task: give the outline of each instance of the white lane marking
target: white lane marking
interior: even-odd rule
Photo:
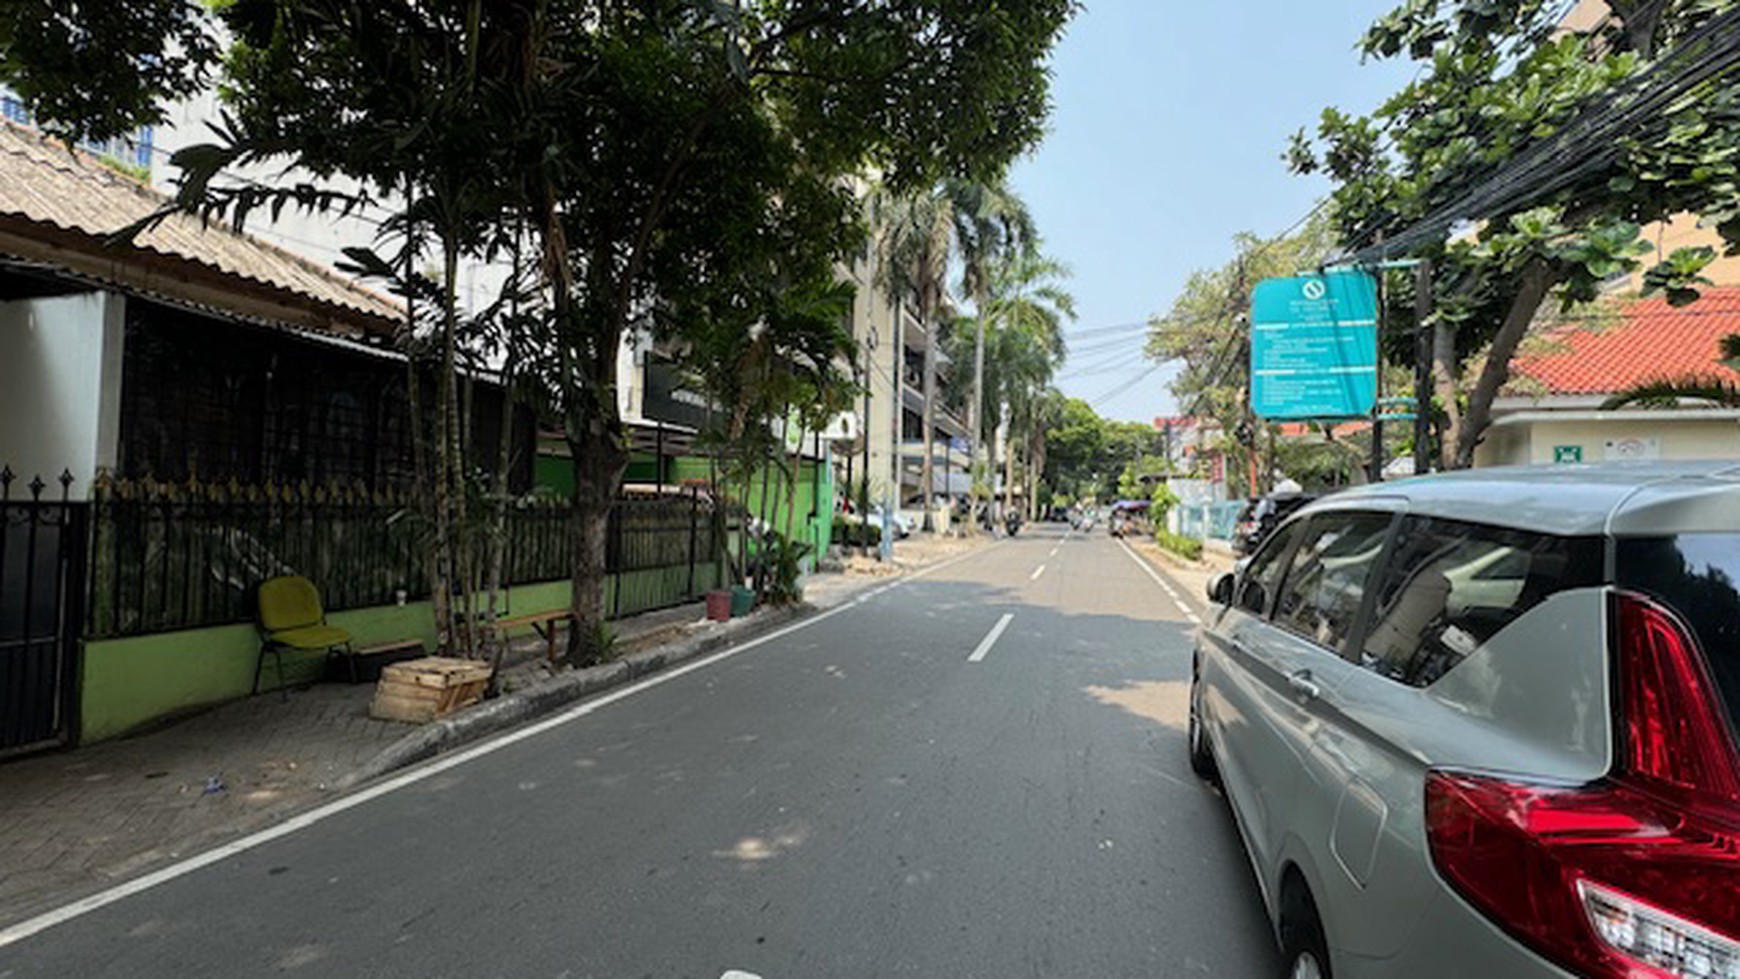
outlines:
[[[1030,576],[1030,580],[1037,580],[1044,572],[1047,566],[1046,564],[1040,564]]]
[[[737,970],[727,970],[719,979],[761,979],[761,977],[753,973]]]
[[[1001,617],[975,649],[969,657],[968,662],[975,663],[983,661],[987,654],[1009,625],[1013,617],[1013,613],[1005,613]]]
[[[870,598],[982,553],[974,550],[921,570],[862,596],[766,634],[623,687],[548,718],[414,768],[325,805],[288,818],[284,822],[0,930],[0,949],[56,926],[309,827],[358,806],[593,713],[599,709],[822,622],[866,602]]]
[[[1202,621],[1194,611],[1158,572],[1121,539],[1117,539],[1117,543],[1130,558],[1134,562],[1167,593],[1177,608],[1192,625],[1201,625]]]
[[[1050,551],[1049,556],[1050,558],[1054,558],[1058,555],[1060,547],[1053,546],[1055,547]]]

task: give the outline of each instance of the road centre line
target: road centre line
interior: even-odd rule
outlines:
[[[1036,580],[1043,574],[1046,569],[1047,565],[1042,563],[1035,570],[1030,576],[1030,580]]]
[[[982,550],[974,550],[928,567],[851,600],[742,643],[645,678],[537,722],[407,770],[354,793],[289,818],[283,822],[28,919],[0,930],[1,949],[54,927],[307,828],[356,807],[581,718],[617,702],[830,619],[888,591],[981,554]],[[994,634],[1007,626],[1007,615]]]
[[[1013,613],[1004,613],[968,658],[968,662],[973,663],[982,662],[1013,619]]]

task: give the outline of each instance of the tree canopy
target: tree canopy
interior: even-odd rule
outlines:
[[[1518,346],[1549,301],[1565,308],[1593,299],[1604,280],[1640,268],[1650,248],[1638,240],[1640,225],[1683,213],[1697,214],[1733,245],[1740,244],[1740,113],[1735,112],[1739,14],[1730,0],[1612,0],[1609,13],[1585,28],[1559,23],[1564,7],[1539,0],[1414,0],[1378,19],[1359,44],[1365,57],[1414,59],[1421,67],[1415,79],[1366,118],[1326,109],[1312,137],[1300,131],[1287,157],[1296,173],[1325,173],[1335,185],[1330,209],[1338,242],[1361,260],[1408,253],[1434,261],[1433,351],[1442,460],[1447,466],[1469,466]],[[1696,250],[1655,257],[1647,281],[1679,304],[1695,300],[1697,273],[1715,254]]]

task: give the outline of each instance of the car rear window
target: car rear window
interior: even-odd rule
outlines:
[[[1390,679],[1416,687],[1429,686],[1516,619],[1558,592],[1600,584],[1602,545],[1596,538],[1568,538],[1411,515],[1403,521],[1391,554],[1365,636],[1361,665]]]
[[[1616,575],[1619,585],[1647,594],[1674,610],[1691,628],[1725,700],[1731,724],[1740,732],[1740,534],[1710,533],[1653,538],[1621,539],[1616,548]]]

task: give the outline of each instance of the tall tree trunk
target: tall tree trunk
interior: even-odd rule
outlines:
[[[926,286],[921,296],[920,315],[926,338],[926,347],[923,357],[923,390],[924,396],[921,474],[921,502],[923,507],[922,528],[925,532],[933,532],[935,528],[932,511],[932,500],[934,493],[934,439],[935,423],[937,338],[935,324],[936,303],[931,288]]]
[[[502,370],[502,409],[493,485],[493,507],[489,539],[486,578],[487,593],[482,624],[484,643],[491,657],[491,689],[495,688],[506,643],[496,626],[504,593],[504,577],[507,546],[507,517],[509,501],[509,469],[512,459],[511,447],[516,406],[513,349],[510,343],[506,362]]]
[[[1469,394],[1467,411],[1454,428],[1454,468],[1463,469],[1472,467],[1475,452],[1491,420],[1492,403],[1509,377],[1511,361],[1554,282],[1553,270],[1543,259],[1533,259],[1524,267],[1518,289],[1510,308],[1494,339],[1479,377]]]
[[[1433,327],[1432,374],[1436,399],[1443,411],[1443,419],[1440,425],[1440,467],[1444,469],[1452,468],[1456,457],[1456,438],[1462,427],[1462,409],[1460,395],[1460,367],[1456,351],[1457,325],[1447,317],[1440,317]],[[1421,410],[1426,410],[1428,406],[1421,406]]]
[[[457,337],[457,248],[451,237],[443,237],[443,265],[441,374],[438,380],[438,428],[436,493],[438,561],[443,579],[442,589],[449,597],[456,583],[462,590],[466,583],[462,581],[463,564],[457,555],[463,546],[463,529],[458,520],[461,511],[460,462],[456,456],[461,438],[458,406]],[[452,638],[463,654],[472,653],[471,623],[464,615],[462,606]]]
[[[583,373],[566,421],[574,478],[570,615],[573,619],[566,660],[577,667],[596,663],[605,652],[605,599],[609,521],[630,456],[616,400],[614,366],[622,332],[620,312],[609,323],[600,327],[597,345],[578,359]]]
[[[1006,469],[1004,486],[1007,497],[1005,509],[1009,512],[1019,512],[1013,494],[1016,485],[1015,478],[1015,461],[1017,440],[1011,423],[1005,454],[1005,463]]]

